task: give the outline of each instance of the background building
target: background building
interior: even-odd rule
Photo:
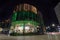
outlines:
[[[11,31],[12,31],[23,34],[26,33],[35,33],[40,32],[41,33],[45,32],[45,27],[43,21],[41,12],[35,7],[33,5],[27,4],[21,4],[17,5],[14,9],[12,16]]]

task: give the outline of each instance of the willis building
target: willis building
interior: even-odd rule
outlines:
[[[45,32],[45,28],[42,17],[41,13],[35,6],[28,4],[20,4],[18,5],[14,8],[12,16],[12,21],[11,19],[12,23],[11,21],[11,26],[10,30],[13,32],[15,32],[21,34],[36,33],[44,33]]]

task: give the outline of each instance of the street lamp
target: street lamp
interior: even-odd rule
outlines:
[[[55,24],[52,24],[52,26],[55,26]]]

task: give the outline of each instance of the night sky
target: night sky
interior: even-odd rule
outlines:
[[[6,1],[0,0],[0,21],[5,20],[11,18],[12,12],[13,14],[14,7],[18,4],[24,3],[28,3],[37,7],[38,9],[39,10],[40,10],[43,16],[43,18],[45,25],[50,25],[48,24],[54,23],[58,24],[58,22],[54,9],[54,7],[58,4],[59,0],[7,0],[9,1],[4,0]]]

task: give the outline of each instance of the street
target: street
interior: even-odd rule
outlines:
[[[59,38],[60,35],[55,36],[57,37],[56,39],[54,35],[50,35],[50,37],[47,36],[49,35],[40,35],[28,36],[12,36],[0,35],[0,40],[60,40],[60,36]]]

